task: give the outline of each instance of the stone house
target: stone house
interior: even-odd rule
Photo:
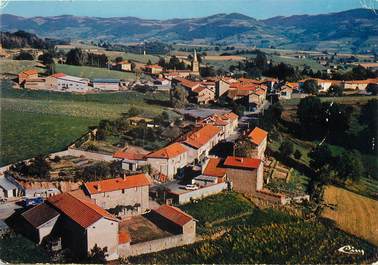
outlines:
[[[215,92],[210,89],[204,86],[200,86],[194,89],[193,89],[191,98],[192,97],[194,99],[190,100],[193,101],[197,103],[198,104],[207,104],[214,100],[215,98]]]
[[[267,132],[264,130],[257,127],[255,127],[249,134],[248,136],[252,142],[255,146],[254,152],[254,156],[252,156],[263,160],[265,156],[265,151],[267,146],[267,142],[268,132]]]
[[[188,149],[183,144],[179,143],[173,143],[159,150],[146,155],[147,164],[151,165],[152,168],[158,172],[168,177],[169,180],[172,180],[175,175],[177,174],[178,170],[186,166],[188,162]]]
[[[103,209],[84,196],[71,192],[57,195],[49,198],[45,203],[30,209],[22,214],[24,225],[22,228],[25,234],[38,243],[42,242],[49,236],[60,241],[63,248],[68,248],[75,253],[76,257],[85,257],[96,245],[101,248],[106,248],[109,260],[118,258],[118,241],[119,237],[118,224],[118,220]]]
[[[84,184],[84,191],[97,205],[105,209],[115,208],[117,206],[129,206],[134,208],[124,214],[128,215],[143,214],[149,207],[149,186],[151,182],[150,178],[144,174],[137,174],[139,175],[134,175],[102,180],[98,181],[88,182]]]
[[[194,162],[198,162],[202,160],[207,157],[211,149],[220,141],[221,137],[221,131],[218,127],[208,124],[195,131],[191,132],[182,143],[188,148],[188,163]]]
[[[209,159],[203,172],[203,175],[217,177],[219,182],[226,181],[231,182],[234,190],[238,192],[250,195],[256,195],[258,191],[263,189],[263,164],[260,159],[250,158],[245,158],[230,156],[229,155],[226,159],[214,158]]]
[[[250,195],[255,195],[257,191],[263,189],[263,164],[260,159],[250,158],[245,158],[229,156],[224,160],[223,165],[226,169],[226,176],[227,180],[232,182],[233,189],[238,192]]]

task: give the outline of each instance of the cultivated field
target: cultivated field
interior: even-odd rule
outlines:
[[[205,56],[205,60],[210,61],[241,61],[245,59],[246,58],[242,56],[232,55],[227,56],[213,55],[207,55],[209,56]]]
[[[365,261],[372,261],[378,250],[365,241],[355,238],[330,226],[319,223],[304,221],[297,217],[288,214],[280,210],[272,209],[260,210],[236,193],[222,193],[182,207],[197,219],[197,232],[204,236],[203,240],[191,245],[130,258],[131,263],[165,264],[206,263],[226,264],[245,263],[249,264],[262,263],[358,263]],[[346,244],[351,244],[366,251],[364,256],[353,256],[340,254],[337,249]],[[236,209],[232,208],[233,203]]]
[[[335,211],[328,207],[323,210],[322,216],[334,220],[338,227],[347,232],[362,238],[378,246],[378,201],[359,195],[341,188],[339,188],[332,186],[327,186],[325,190],[324,197],[325,203],[335,205]]]

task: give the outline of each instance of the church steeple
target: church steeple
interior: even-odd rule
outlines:
[[[196,49],[194,49],[194,52],[192,64],[192,72],[197,73],[199,73],[199,62],[198,64]]]

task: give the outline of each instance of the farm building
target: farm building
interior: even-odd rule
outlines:
[[[42,90],[46,89],[46,79],[44,78],[34,78],[32,79],[26,79],[24,82],[24,88],[34,90]]]
[[[24,83],[25,81],[29,79],[33,79],[38,78],[38,71],[33,69],[29,70],[26,70],[18,74],[18,82],[20,85]]]
[[[118,91],[120,87],[119,85],[120,81],[119,79],[93,79],[92,84],[94,89],[102,91]]]
[[[42,243],[48,235],[61,242],[62,248],[68,248],[72,251],[79,257],[85,257],[96,245],[101,248],[107,247],[109,260],[118,258],[118,245],[119,241],[118,226],[118,220],[84,196],[75,194],[71,192],[58,195],[49,198],[45,203],[30,209],[22,214],[24,224],[22,228],[25,234],[38,243]]]
[[[87,92],[90,90],[89,83],[89,79],[82,78],[68,75],[57,75],[59,76],[55,76],[57,84],[57,89],[61,91],[70,92]]]

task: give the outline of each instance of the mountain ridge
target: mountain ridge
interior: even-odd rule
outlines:
[[[187,42],[193,41],[207,43],[213,43],[229,45],[238,44],[261,47],[273,47],[318,50],[328,47],[332,49],[356,51],[367,50],[378,51],[375,44],[378,40],[378,16],[372,11],[364,9],[354,9],[345,11],[326,14],[308,15],[278,16],[261,20],[238,13],[220,13],[205,17],[193,18],[176,18],[164,20],[152,19],[145,19],[134,17],[111,17],[107,18],[99,17],[65,15],[46,17],[42,16],[32,17],[23,17],[10,14],[1,14],[0,18],[2,31],[13,31],[22,30],[30,32],[42,37],[55,38],[64,38],[72,40],[107,40],[112,42],[143,41],[158,40],[168,42],[182,41]]]

